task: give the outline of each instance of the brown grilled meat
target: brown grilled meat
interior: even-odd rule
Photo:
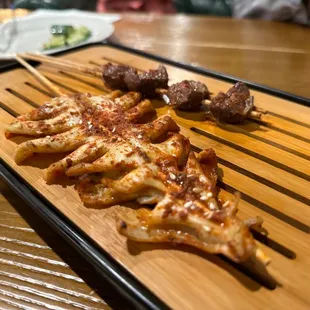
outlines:
[[[103,66],[103,79],[107,86],[113,89],[120,89],[140,92],[147,97],[156,97],[160,94],[165,94],[169,100],[169,104],[175,108],[192,111],[199,110],[204,99],[210,99],[210,93],[206,85],[200,82],[189,80],[185,80],[179,83],[174,84],[168,88],[168,74],[166,69],[163,65],[159,65],[158,69],[154,70],[150,70],[143,73],[138,73],[137,70],[131,67],[123,65],[114,65],[110,63]]]
[[[250,94],[249,90],[245,84],[241,82],[237,82],[232,88],[230,88],[226,94],[221,92],[211,100],[211,103],[209,107],[211,113],[213,117],[221,122],[234,124],[236,123],[240,123],[246,118],[247,118],[254,107],[254,98]]]
[[[148,71],[140,74],[133,68],[127,66],[121,65],[114,65],[109,63],[103,66],[103,80],[110,88],[114,89],[118,89],[134,91],[139,91],[144,95],[148,97],[152,97],[157,96],[156,89],[161,88],[168,88],[168,75],[166,69],[163,65],[159,65],[158,69]]]
[[[133,92],[123,95],[117,91],[107,96],[93,96],[81,94],[57,98],[28,114],[20,117],[7,128],[7,136],[14,134],[23,134],[43,137],[22,143],[17,147],[15,160],[19,163],[35,153],[72,152],[61,160],[51,165],[47,170],[45,176],[47,181],[52,182],[65,175],[81,177],[76,186],[81,200],[90,206],[99,207],[112,205],[134,200],[140,204],[155,205],[154,209],[146,216],[140,218],[135,222],[129,222],[118,218],[117,228],[120,233],[128,238],[143,242],[168,242],[189,244],[210,253],[221,253],[236,262],[241,262],[252,256],[261,258],[262,254],[249,230],[249,226],[254,225],[255,221],[242,221],[236,216],[237,208],[237,201],[223,201],[218,198],[216,189],[217,173],[216,155],[211,148],[196,155],[190,149],[189,140],[179,133],[179,128],[169,115],[165,115],[150,123],[142,124],[137,123],[145,113],[153,112],[153,108],[149,100],[141,100],[141,94]]]
[[[134,73],[137,74],[136,70],[128,66],[124,65],[114,65],[110,63],[103,65],[102,76],[102,77],[107,86],[111,88],[111,89],[115,89],[128,90],[128,88],[124,80],[126,74],[130,74]]]
[[[177,108],[183,110],[195,111],[199,110],[201,106],[204,99],[210,99],[210,94],[206,85],[200,82],[189,80],[185,80],[181,82],[171,85],[168,90],[167,95],[169,99],[169,103],[172,107]]]

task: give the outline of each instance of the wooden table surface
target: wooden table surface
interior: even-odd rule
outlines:
[[[218,18],[175,16],[131,15],[124,15],[123,20],[117,22],[113,39],[126,45],[175,60],[194,64],[287,91],[301,96],[310,97],[309,78],[310,64],[310,50],[309,29],[302,26],[260,21],[240,21]],[[44,224],[1,180],[0,183],[0,309],[45,309],[91,309],[105,309],[111,308],[129,309],[128,305],[104,282],[98,283],[95,271],[64,241]]]
[[[72,247],[63,240],[50,228],[18,197],[14,194],[4,181],[0,179],[0,309],[53,309],[57,310],[68,309],[119,309],[130,309],[126,302],[115,293],[108,284],[103,281],[99,281],[95,271]]]
[[[294,24],[252,20],[237,20],[224,18],[204,17],[190,17],[182,15],[176,16],[134,15],[125,15],[124,19],[116,23],[116,30],[113,38],[128,46],[169,58],[174,60],[188,63],[276,88],[301,96],[310,98],[310,28]]]

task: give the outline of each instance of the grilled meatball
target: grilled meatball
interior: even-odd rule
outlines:
[[[168,88],[168,75],[166,69],[163,65],[159,65],[158,69],[154,70],[150,70],[144,73],[138,74],[133,71],[126,73],[124,81],[130,91],[138,91],[149,97],[155,97],[157,94],[155,89],[162,88]]]
[[[128,66],[122,65],[114,65],[110,63],[103,66],[103,79],[106,84],[110,87],[114,89],[128,90],[133,91],[138,91],[145,95],[145,96],[152,97],[156,96],[156,88],[168,88],[168,75],[166,69],[163,65],[159,65],[158,69],[154,70],[150,70],[144,73],[138,74],[137,70]]]
[[[206,85],[200,82],[189,80],[191,81],[186,80],[172,85],[169,89],[167,93],[170,103],[173,107],[178,108],[184,110],[198,110],[201,106],[201,102],[205,99],[210,99],[210,94]]]
[[[140,75],[138,74],[136,70],[130,70],[129,72],[128,70],[124,76],[124,82],[126,86],[127,90],[134,91],[140,91],[141,87]]]
[[[254,106],[254,98],[250,94],[249,90],[245,84],[241,82],[239,82],[230,88],[226,94],[221,92],[211,100],[210,109],[213,116],[218,120],[223,122],[232,124],[236,123],[240,123],[246,118],[252,110]]]
[[[129,74],[136,73],[136,70],[128,66],[122,65],[114,65],[110,63],[103,65],[103,73],[102,75],[103,79],[107,86],[113,89],[128,90],[127,86],[124,80],[126,74]]]
[[[145,95],[153,97],[156,96],[156,89],[161,88],[167,88],[168,86],[168,74],[165,67],[163,65],[159,65],[158,69],[154,70],[150,70],[140,75],[141,86],[141,90]]]

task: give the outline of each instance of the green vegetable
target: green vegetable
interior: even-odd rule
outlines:
[[[91,32],[87,27],[83,26],[76,28],[73,27],[69,25],[53,25],[51,28],[52,37],[48,43],[44,44],[43,48],[46,50],[63,47],[67,45],[70,46],[75,45],[87,40],[91,35]]]
[[[66,45],[66,40],[65,36],[61,35],[57,35],[59,36],[53,36],[48,43],[44,44],[43,48],[45,49],[43,50],[55,49],[53,48],[58,48],[62,47]]]
[[[67,37],[67,44],[70,45],[75,45],[82,42],[87,40],[90,37],[91,33],[89,29],[83,26],[78,28],[76,30]]]

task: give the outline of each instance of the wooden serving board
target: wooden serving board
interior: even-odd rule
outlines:
[[[265,125],[254,122],[246,122],[241,125],[224,125],[220,127],[205,121],[200,113],[174,112],[158,101],[154,101],[158,114],[170,113],[180,126],[184,135],[189,137],[195,151],[211,146],[215,149],[223,176],[220,185],[223,191],[233,192],[237,190],[241,192],[243,198],[239,206],[239,217],[244,218],[258,215],[264,218],[264,227],[268,233],[268,237],[258,233],[255,236],[266,254],[272,258],[272,262],[267,268],[270,277],[278,283],[277,288],[271,289],[259,284],[256,276],[238,268],[220,256],[209,255],[185,246],[151,245],[141,243],[129,242],[117,233],[115,227],[115,214],[133,215],[137,211],[127,206],[117,206],[96,210],[85,208],[71,185],[46,185],[42,177],[43,171],[57,156],[36,156],[25,165],[17,166],[13,160],[14,150],[22,138],[6,140],[3,133],[7,125],[13,121],[14,117],[27,112],[51,99],[48,93],[25,69],[15,69],[0,75],[0,153],[2,159],[58,209],[168,305],[175,309],[290,309],[294,303],[294,309],[310,309],[310,245],[309,241],[310,219],[310,108],[256,91],[251,91],[257,106],[266,109],[269,113],[263,119],[269,123]],[[138,56],[108,46],[92,47],[67,54],[64,58],[86,64],[103,64],[109,61],[131,65],[141,70],[155,67],[159,64],[152,60]],[[65,92],[89,92],[93,94],[101,94],[107,91],[100,80],[40,66],[39,70]],[[167,65],[171,83],[187,79],[199,80],[206,83],[211,92],[226,91],[232,84]]]

